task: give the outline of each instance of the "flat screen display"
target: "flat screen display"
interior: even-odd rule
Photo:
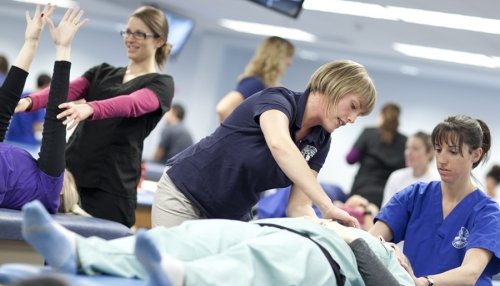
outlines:
[[[165,11],[166,16],[169,24],[169,33],[167,41],[173,45],[170,56],[175,58],[179,53],[185,44],[194,27],[194,21],[191,19],[171,12]]]
[[[297,18],[299,14],[302,9],[302,7],[304,0],[248,0],[250,1],[266,7],[273,10],[294,18]]]

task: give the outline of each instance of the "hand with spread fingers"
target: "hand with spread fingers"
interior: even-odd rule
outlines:
[[[79,101],[72,102],[68,102],[60,104],[58,108],[66,110],[57,115],[57,118],[60,119],[65,118],[63,124],[67,126],[67,130],[70,130],[77,126],[79,122],[84,120],[90,117],[93,113],[93,108],[88,104],[84,101],[83,102]]]
[[[77,7],[75,8],[69,8],[64,15],[57,28],[49,17],[45,17],[44,19],[47,23],[49,27],[50,32],[56,46],[60,46],[69,47],[74,37],[74,36],[81,26],[83,26],[88,20],[87,18],[81,19],[84,13],[84,11]]]
[[[38,41],[41,33],[45,25],[45,19],[48,19],[56,8],[57,6],[49,4],[45,5],[44,10],[40,12],[40,6],[36,5],[35,11],[33,17],[31,17],[29,11],[25,11],[26,22],[27,24],[25,34],[25,41]]]

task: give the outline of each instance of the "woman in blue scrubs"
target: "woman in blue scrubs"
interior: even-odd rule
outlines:
[[[397,243],[404,240],[404,251],[412,264],[418,285],[492,285],[491,277],[500,271],[500,210],[498,205],[475,185],[470,172],[487,157],[491,142],[489,129],[483,121],[466,116],[450,116],[435,127],[432,133],[432,139],[436,153],[436,163],[441,180],[428,183],[415,183],[396,194],[375,218],[376,222],[370,232],[375,235],[382,235],[385,240]]]

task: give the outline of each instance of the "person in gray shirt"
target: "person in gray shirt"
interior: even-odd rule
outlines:
[[[182,122],[185,115],[185,110],[183,106],[179,104],[173,104],[170,110],[164,116],[167,125],[162,132],[160,142],[154,154],[154,161],[162,164],[166,163],[166,161],[193,144],[192,135]]]

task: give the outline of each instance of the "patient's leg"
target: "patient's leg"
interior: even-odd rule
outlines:
[[[182,262],[172,257],[168,257],[161,254],[151,237],[144,231],[142,231],[137,235],[135,247],[135,254],[136,256],[143,266],[147,275],[147,282],[149,286],[159,286],[163,285],[168,286],[183,286],[184,272]]]
[[[39,201],[34,201],[25,205],[22,209],[23,215],[22,230],[23,236],[28,243],[44,258],[49,265],[61,271],[68,273],[76,273],[76,234],[66,229],[52,220],[50,216],[43,206]]]

